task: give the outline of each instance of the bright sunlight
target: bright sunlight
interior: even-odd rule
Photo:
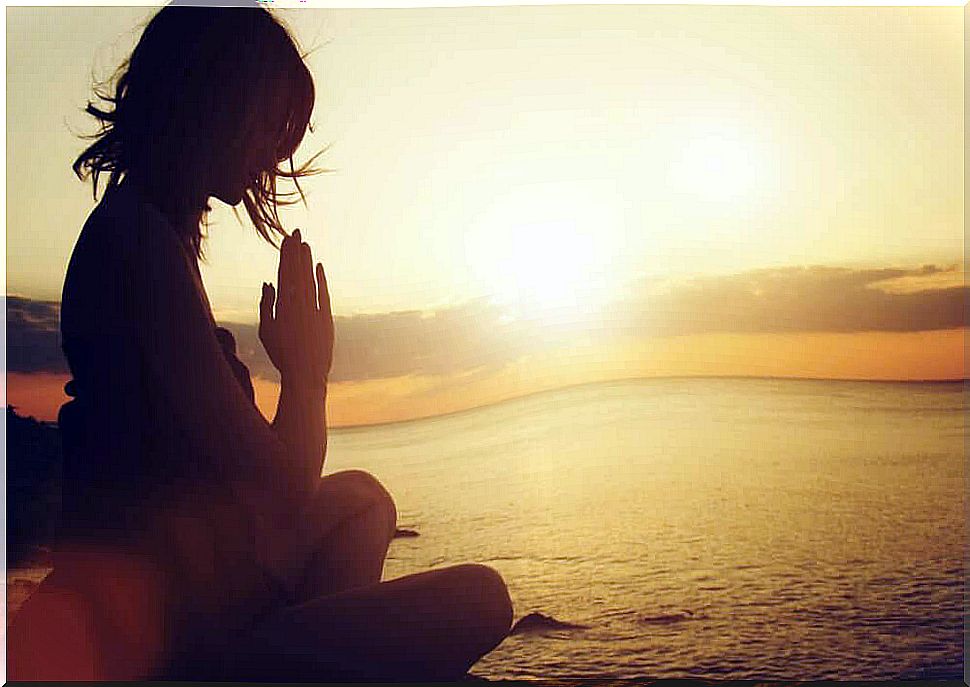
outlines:
[[[616,259],[618,229],[616,217],[603,209],[593,189],[588,187],[573,188],[558,184],[542,184],[515,191],[495,204],[473,227],[466,239],[466,257],[473,277],[483,282],[483,291],[509,310],[510,315],[547,320],[569,318],[577,311],[597,308],[616,294],[619,287],[617,271],[611,268]]]
[[[673,188],[690,196],[704,200],[723,202],[739,199],[752,191],[757,185],[756,147],[735,133],[727,131],[712,131],[701,133],[695,133],[687,137],[670,170],[670,182]]]

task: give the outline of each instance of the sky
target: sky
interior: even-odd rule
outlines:
[[[715,374],[887,379],[949,379],[966,377],[964,242],[964,20],[962,7],[601,6],[276,10],[305,51],[318,91],[312,126],[295,162],[331,146],[318,162],[334,172],[302,181],[308,204],[281,210],[285,225],[300,229],[327,270],[337,323],[337,347],[328,413],[335,424],[362,424],[438,414],[566,384],[636,376]],[[57,304],[70,251],[95,200],[69,168],[95,124],[83,111],[94,79],[104,80],[130,51],[155,7],[9,7],[7,11],[7,223],[8,401],[40,417],[53,417],[67,372],[57,348]],[[277,253],[215,199],[203,276],[216,317],[236,332],[243,358],[255,375],[260,407],[271,417],[277,378],[254,337],[260,283],[275,280]]]

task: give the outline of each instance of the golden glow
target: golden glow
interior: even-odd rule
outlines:
[[[759,183],[760,165],[764,165],[755,142],[745,140],[740,132],[709,127],[705,130],[690,132],[682,138],[682,145],[671,166],[669,182],[674,190],[693,198],[725,202],[745,197],[764,185]]]
[[[964,379],[967,374],[965,355],[966,330],[956,329],[924,332],[898,333],[713,334],[637,339],[611,345],[562,348],[537,356],[527,356],[485,375],[413,375],[377,380],[333,384],[328,395],[328,418],[334,426],[376,423],[439,415],[531,393],[574,384],[629,378],[679,376],[746,376],[889,380]],[[274,406],[279,387],[270,383],[256,383],[257,396],[266,395],[259,404],[266,414]]]
[[[64,386],[70,379],[69,375],[43,373],[35,374],[8,372],[6,376],[6,399],[8,404],[15,406],[17,414],[24,416],[32,416],[39,420],[54,421],[61,405],[70,399],[64,392]]]
[[[611,301],[643,305],[642,281],[736,274],[767,267],[830,265],[949,265],[964,254],[964,8],[731,7],[715,13],[705,6],[579,6],[423,8],[398,13],[381,10],[281,10],[303,46],[316,46],[307,59],[318,84],[314,123],[295,162],[332,143],[320,164],[337,172],[301,181],[308,203],[280,208],[285,226],[300,228],[326,266],[336,316],[427,310],[490,296],[513,317],[548,324],[550,347],[568,338],[600,344],[523,359],[483,377],[415,376],[335,384],[329,410],[337,425],[437,414],[551,386],[623,376],[711,374],[844,377],[885,379],[952,378],[965,375],[963,332],[652,336],[650,311],[628,346],[604,345],[590,322],[609,320]],[[89,186],[79,183],[66,167],[95,123],[78,106],[90,99],[92,70],[100,81],[128,54],[153,8],[15,7],[8,12],[8,168],[25,172],[8,177],[8,293],[56,302],[78,230],[94,205]],[[276,279],[277,254],[215,201],[202,274],[219,321],[254,323],[261,281]],[[30,413],[51,420],[63,399],[63,376],[9,374],[8,399]],[[897,294],[966,284],[963,271],[911,275],[869,287]],[[715,289],[703,303],[672,301],[672,308],[738,308]],[[275,411],[276,384],[256,380],[259,407],[269,416]],[[803,303],[821,309],[843,307],[830,289]]]
[[[431,308],[495,293],[504,255],[472,256],[471,234],[527,232],[534,225],[580,234],[561,248],[572,256],[590,232],[606,251],[577,265],[568,257],[550,257],[540,278],[510,261],[511,283],[499,288],[506,300],[520,300],[524,311],[543,312],[550,300],[570,299],[563,274],[595,282],[603,265],[664,276],[737,272],[769,265],[947,262],[963,253],[963,11],[961,7],[729,7],[715,13],[705,6],[566,6],[425,8],[399,13],[382,10],[280,10],[303,45],[327,47],[309,51],[308,62],[318,84],[314,123],[295,162],[332,143],[319,165],[338,171],[301,181],[309,202],[280,210],[287,227],[300,227],[327,267],[338,314]],[[92,70],[105,79],[133,45],[153,7],[11,7],[8,18],[8,168],[26,171],[8,177],[8,289],[35,298],[57,300],[76,233],[93,206],[90,189],[64,170],[82,144],[74,133],[97,131],[81,107],[91,96]],[[255,318],[261,282],[276,277],[276,254],[251,231],[241,230],[229,209],[215,201],[203,274],[213,307],[239,321]]]
[[[603,272],[606,266],[598,254],[603,252],[590,232],[565,224],[549,223],[521,227],[517,230],[498,265],[499,281],[503,300],[521,308],[545,311],[576,304],[596,287],[596,277]]]
[[[966,379],[966,329],[905,333],[712,334],[635,339],[610,345],[563,348],[535,357],[528,356],[484,375],[411,375],[375,380],[332,384],[328,394],[327,416],[332,426],[368,424],[439,415],[565,385],[625,378],[676,376],[747,376],[890,380]],[[66,375],[9,373],[7,380],[8,401],[22,414],[45,420],[55,419],[59,405],[68,400],[63,391]],[[268,420],[274,416],[280,388],[276,382],[255,378],[254,385],[258,407]]]
[[[483,290],[508,309],[512,316],[555,320],[577,309],[596,308],[619,293],[620,275],[612,266],[620,255],[620,226],[614,205],[597,193],[596,184],[535,184],[521,187],[496,200],[491,209],[474,225],[466,239],[466,256],[472,276],[483,284]]]

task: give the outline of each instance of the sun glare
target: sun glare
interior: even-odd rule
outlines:
[[[674,188],[696,198],[721,202],[734,200],[745,196],[753,190],[757,180],[757,171],[754,146],[729,132],[715,132],[688,136],[673,161],[670,171],[670,180]]]
[[[483,290],[515,316],[555,319],[574,316],[578,310],[585,311],[598,307],[616,293],[618,286],[613,264],[617,232],[611,213],[603,211],[586,195],[560,196],[553,202],[544,203],[544,194],[535,188],[530,188],[527,200],[512,200],[488,213],[469,234],[466,249],[470,269],[483,284]]]
[[[591,295],[603,287],[599,282],[603,276],[596,243],[590,232],[581,232],[578,228],[551,222],[546,224],[519,227],[507,247],[508,251],[500,266],[503,287],[500,291],[507,301],[523,307],[550,310],[565,307],[587,301]]]

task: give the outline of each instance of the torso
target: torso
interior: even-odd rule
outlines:
[[[135,329],[138,295],[131,293],[124,255],[135,248],[134,231],[174,231],[161,214],[129,187],[110,188],[86,221],[71,258],[65,282],[61,313],[62,347],[73,377],[71,387],[77,399],[62,408],[60,420],[65,452],[65,481],[73,486],[65,490],[65,531],[88,531],[112,524],[119,507],[132,514],[156,495],[193,476],[193,471],[204,463],[175,420],[171,404],[178,401],[166,398],[145,366]],[[191,273],[196,293],[208,313],[214,331],[215,323],[195,258],[185,249],[185,269]]]
[[[192,399],[169,398],[148,368],[136,324],[145,294],[133,293],[126,281],[130,276],[129,251],[139,250],[138,231],[175,231],[162,215],[129,188],[110,189],[85,223],[70,260],[62,300],[61,325],[63,349],[70,368],[77,398],[63,406],[59,420],[64,448],[64,495],[62,524],[56,555],[89,545],[115,547],[148,556],[164,572],[171,587],[166,598],[169,628],[177,640],[168,669],[178,675],[180,660],[188,663],[211,642],[220,643],[222,632],[245,626],[279,600],[280,590],[256,551],[268,540],[255,525],[262,513],[235,499],[231,489],[211,477],[219,472],[203,449],[191,441],[176,412]],[[194,254],[182,243],[184,258],[165,268],[191,274],[195,297],[203,304],[211,326],[190,336],[215,338],[215,323]],[[154,292],[166,293],[164,284]]]

